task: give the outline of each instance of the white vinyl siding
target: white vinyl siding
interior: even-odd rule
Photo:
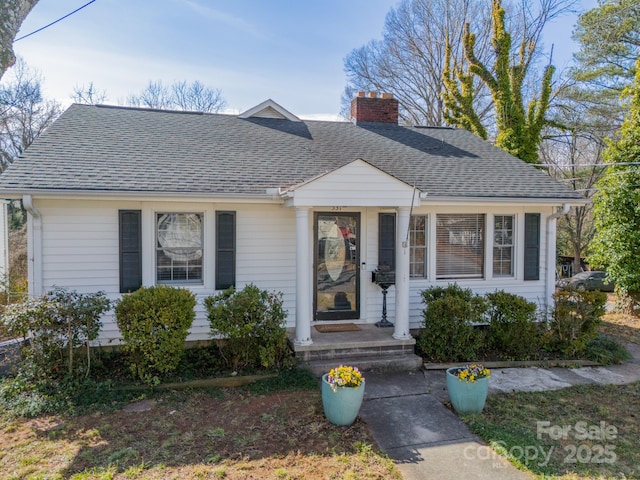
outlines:
[[[412,196],[419,196],[417,192],[410,186],[385,173],[361,160],[356,160],[296,189],[293,193],[292,205],[299,206],[351,207],[360,208],[369,206],[384,207],[410,206],[412,202]]]
[[[436,214],[436,279],[458,279],[483,278],[485,253],[484,249],[485,214]]]
[[[252,282],[260,288],[283,293],[284,307],[287,312],[287,327],[295,326],[296,258],[296,225],[295,209],[278,204],[225,201],[147,201],[135,200],[37,199],[33,202],[42,215],[42,289],[35,294],[60,286],[86,293],[105,291],[111,300],[119,300],[118,210],[140,210],[142,217],[142,264],[144,285],[155,285],[155,214],[165,212],[204,212],[204,259],[203,285],[188,286],[197,294],[196,318],[187,340],[206,340],[210,338],[209,327],[203,303],[205,297],[215,293],[215,211],[235,211],[237,243],[236,286],[240,289]],[[480,294],[501,290],[520,295],[542,307],[546,299],[546,281],[548,269],[554,262],[548,258],[548,216],[556,210],[550,207],[464,205],[444,206],[423,205],[415,207],[414,214],[426,216],[428,225],[427,256],[427,278],[411,278],[409,306],[411,328],[418,328],[422,320],[423,303],[419,293],[427,287],[455,282]],[[493,241],[485,242],[485,278],[436,279],[436,215],[480,213],[487,222],[487,237],[493,238],[493,215],[514,215],[514,277],[493,277]],[[371,273],[377,265],[379,212],[396,213],[394,208],[351,208],[341,210],[361,213],[361,321],[373,323],[381,319],[382,291],[371,279]],[[524,215],[529,212],[541,213],[540,281],[524,281],[522,244],[524,237]],[[112,310],[104,318],[99,341],[104,345],[120,337]],[[395,317],[395,287],[391,287],[387,300],[389,320],[393,322]],[[327,207],[318,207],[316,211],[327,211]]]

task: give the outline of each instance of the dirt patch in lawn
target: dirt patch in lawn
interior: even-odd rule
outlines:
[[[605,314],[600,330],[600,332],[606,335],[617,338],[624,341],[640,344],[640,318],[629,314],[610,311]]]
[[[48,478],[67,478],[79,474],[78,478],[224,478],[228,479],[245,478],[317,479],[332,478],[400,478],[392,462],[375,450],[373,440],[365,425],[359,420],[350,427],[335,427],[324,419],[319,392],[297,391],[258,395],[238,388],[207,391],[169,392],[158,397],[148,411],[101,413],[75,417],[58,416],[28,420],[3,420],[0,429],[0,443],[4,446],[0,458],[0,471],[11,479],[43,475]]]

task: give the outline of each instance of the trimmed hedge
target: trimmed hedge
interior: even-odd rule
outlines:
[[[423,311],[423,328],[417,340],[417,348],[425,358],[437,361],[462,361],[475,359],[484,344],[483,333],[473,327],[474,323],[479,323],[483,321],[487,306],[486,301],[480,296],[476,295],[469,289],[464,289],[456,284],[451,284],[446,287],[434,287],[424,290],[421,294],[426,307]]]
[[[235,369],[242,367],[270,367],[279,366],[289,353],[287,342],[285,324],[286,312],[282,306],[282,293],[270,293],[250,283],[241,290],[235,290],[233,287],[217,295],[206,298],[204,303],[207,310],[212,336],[216,337],[220,352],[228,367]]]
[[[192,292],[186,289],[162,285],[142,288],[133,293],[123,296],[116,306],[116,319],[124,342],[122,349],[128,356],[130,369],[133,375],[148,384],[157,384],[162,376],[176,369],[184,352],[186,337],[195,317],[196,298]]]
[[[542,336],[542,332],[536,317],[536,304],[528,301],[523,297],[502,291],[498,291],[485,295],[488,302],[488,315],[490,323],[488,334],[489,346],[503,356],[520,360],[525,360],[533,357],[540,351]]]

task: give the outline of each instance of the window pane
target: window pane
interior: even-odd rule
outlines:
[[[410,277],[426,277],[427,271],[427,234],[426,230],[428,224],[426,215],[417,215],[411,216],[410,227]]]
[[[156,277],[158,283],[189,283],[202,284],[202,264],[203,252],[202,227],[203,215],[199,213],[158,213],[156,217]]]
[[[513,242],[513,234],[514,216],[509,215],[495,216],[494,228],[493,269],[493,277],[508,277],[513,276],[513,253],[514,249]]]
[[[420,215],[421,216],[415,215],[411,217],[411,226],[412,230],[423,230],[423,232],[425,228],[425,224],[426,216]]]
[[[495,277],[507,277],[513,275],[512,268],[512,247],[494,247],[493,273]]]
[[[484,268],[484,230],[485,214],[438,214],[436,218],[436,275],[438,279],[469,278],[483,278]]]

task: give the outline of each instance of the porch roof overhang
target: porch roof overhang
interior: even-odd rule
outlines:
[[[285,205],[293,207],[333,206],[338,207],[407,207],[420,205],[420,199],[424,194],[419,190],[361,159],[357,159],[349,163],[331,171],[326,172],[298,185],[292,187],[280,192],[281,197],[285,200]]]

